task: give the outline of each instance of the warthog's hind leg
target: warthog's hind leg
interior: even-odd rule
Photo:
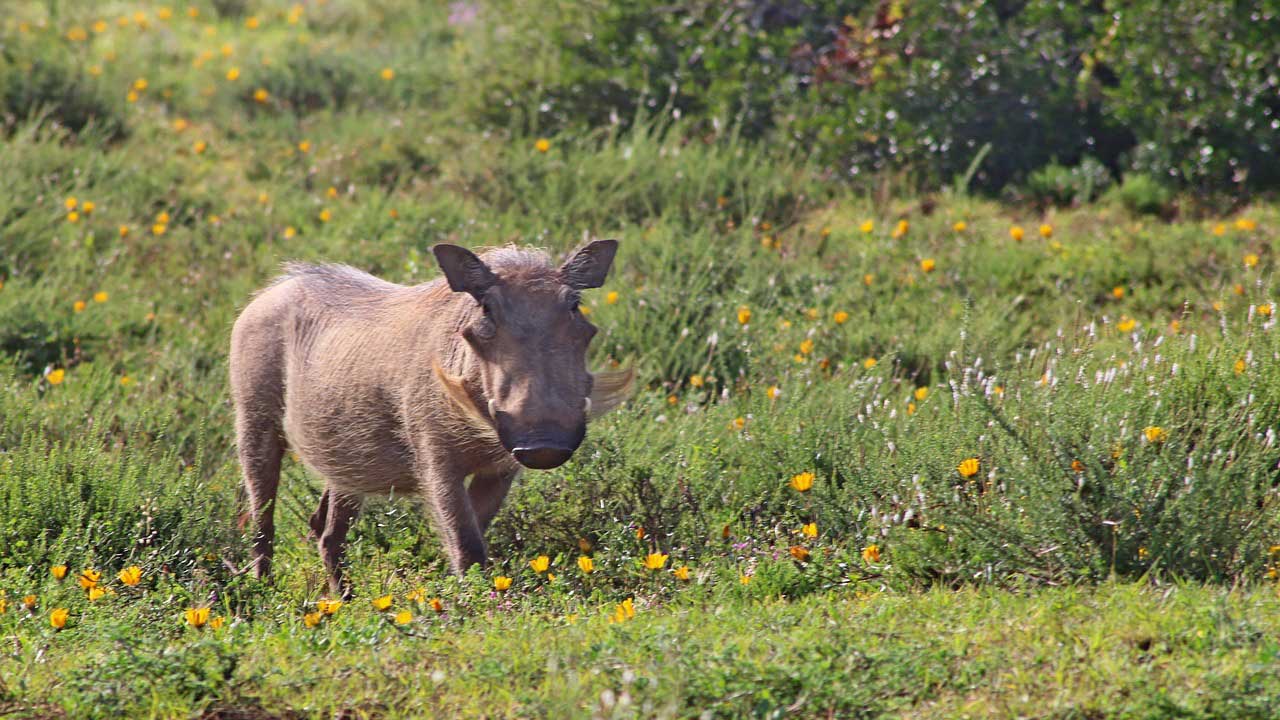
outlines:
[[[319,550],[328,575],[330,594],[348,599],[351,595],[351,587],[343,579],[342,559],[347,534],[357,518],[362,504],[360,497],[340,494],[326,491],[321,502],[321,510],[327,505],[323,530],[318,543]]]
[[[311,530],[309,535],[309,539],[318,542],[324,533],[327,521],[327,515],[330,499],[330,492],[326,487],[321,496],[317,508],[311,516],[309,520],[309,526]]]

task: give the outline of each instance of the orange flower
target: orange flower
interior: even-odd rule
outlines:
[[[498,576],[494,578],[494,586],[497,591],[505,591],[509,589],[512,583],[512,578],[504,576]]]
[[[968,478],[972,477],[978,473],[980,468],[980,463],[979,459],[975,457],[971,457],[961,462],[957,468],[962,477]]]
[[[811,489],[816,475],[812,472],[803,472],[793,476],[790,480],[790,486],[798,492],[805,492]]]
[[[879,563],[881,558],[881,550],[879,546],[875,544],[872,544],[865,547],[862,551],[862,558],[869,564]]]
[[[789,547],[789,552],[793,558],[800,562],[807,562],[810,558],[810,552],[807,548],[797,545]]]

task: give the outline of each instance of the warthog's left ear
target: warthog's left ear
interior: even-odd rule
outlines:
[[[434,245],[431,249],[448,282],[451,289],[456,292],[467,292],[480,301],[491,287],[498,282],[498,278],[479,257],[467,249],[454,245],[441,243]]]
[[[593,241],[579,250],[561,266],[559,273],[566,284],[575,289],[599,288],[603,285],[609,271],[618,247],[618,241],[613,239]]]

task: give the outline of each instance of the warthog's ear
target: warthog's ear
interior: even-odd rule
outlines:
[[[432,247],[432,251],[452,290],[456,292],[467,292],[479,301],[490,288],[498,282],[498,278],[484,263],[480,258],[467,249],[452,244],[437,244]]]
[[[559,272],[565,284],[575,289],[599,288],[603,285],[609,271],[618,247],[618,241],[613,239],[593,241],[578,251],[560,267]]]

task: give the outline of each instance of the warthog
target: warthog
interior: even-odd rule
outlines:
[[[239,455],[256,530],[252,567],[259,578],[270,573],[274,535],[273,513],[283,454],[289,447],[324,481],[325,489],[310,523],[334,593],[347,594],[341,568],[343,545],[365,495],[395,493],[422,496],[430,508],[455,573],[488,561],[484,533],[522,468],[550,469],[567,462],[584,438],[587,421],[618,405],[630,391],[631,371],[593,374],[586,369],[586,350],[597,329],[579,311],[580,291],[602,286],[617,250],[616,240],[590,242],[557,269],[544,252],[506,247],[476,255],[464,248],[440,243],[431,249],[445,277],[412,287],[389,283],[348,266],[289,264],[285,274],[258,294],[238,317],[231,336],[230,373]]]

